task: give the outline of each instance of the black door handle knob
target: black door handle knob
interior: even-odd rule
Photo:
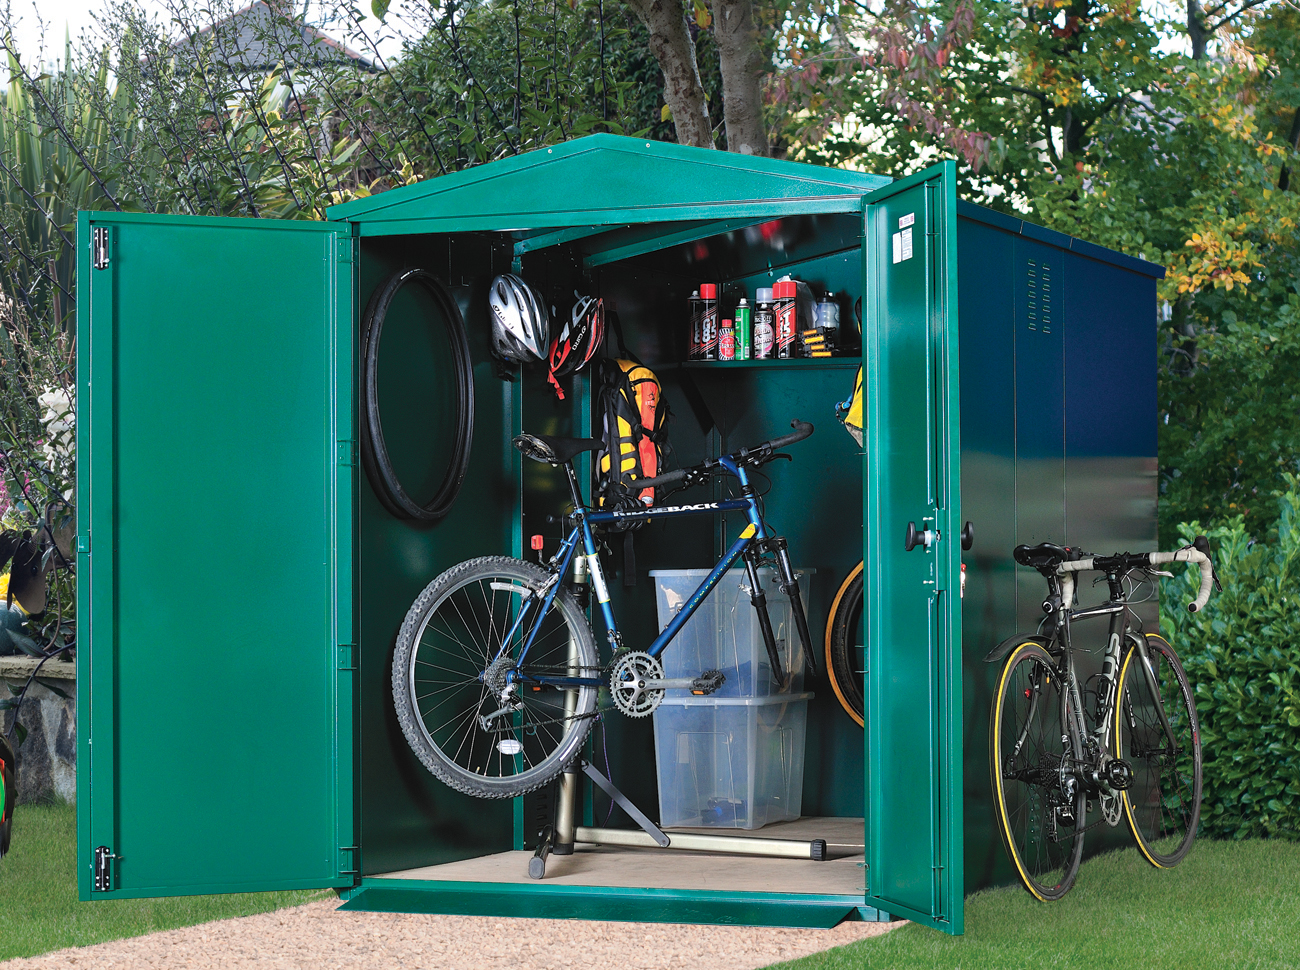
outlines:
[[[961,541],[961,547],[964,551],[968,551],[972,548],[974,540],[974,531],[973,524],[968,520],[964,525],[960,535]]]

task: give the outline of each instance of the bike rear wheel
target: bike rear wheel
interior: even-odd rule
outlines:
[[[598,692],[596,686],[554,687],[530,681],[529,677],[599,677],[597,653],[586,617],[568,591],[561,588],[544,616],[538,616],[542,590],[551,575],[534,564],[504,557],[485,557],[456,565],[435,579],[413,603],[399,631],[391,674],[396,713],[407,742],[426,768],[450,787],[479,797],[504,798],[521,795],[551,781],[579,754],[594,717]],[[522,665],[518,659],[531,630],[537,633]]]
[[[863,563],[859,563],[842,584],[833,602],[825,637],[826,666],[833,691],[847,714],[860,725],[864,726],[865,698],[865,642],[863,624]]]
[[[1202,786],[1202,753],[1193,692],[1175,651],[1161,636],[1146,635],[1146,646],[1159,696],[1158,701],[1142,668],[1142,658],[1136,646],[1130,646],[1121,667],[1115,725],[1116,755],[1131,764],[1135,778],[1123,795],[1126,818],[1141,852],[1157,868],[1171,868],[1188,854],[1198,828]],[[1158,715],[1161,704],[1173,733],[1172,744]]]
[[[1051,657],[1039,644],[1027,640],[1012,651],[1003,667],[994,698],[990,735],[990,763],[999,831],[1018,876],[1031,894],[1042,901],[1060,900],[1073,885],[1081,862],[1087,796],[1075,777],[1082,750],[1076,722],[1068,710],[1068,698]]]

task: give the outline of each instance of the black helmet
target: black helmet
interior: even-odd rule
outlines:
[[[523,362],[545,359],[549,346],[550,319],[542,297],[520,277],[513,274],[503,274],[494,278],[489,289],[489,303],[492,320],[492,341],[494,353],[503,359]]]

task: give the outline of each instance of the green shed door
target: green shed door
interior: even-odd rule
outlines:
[[[301,222],[81,213],[78,231],[78,589],[79,631],[78,868],[81,899],[192,894],[349,885],[358,866],[353,847],[353,548],[352,345],[354,243],[342,225]]]
[[[866,756],[867,898],[876,907],[955,934],[962,932],[961,653],[958,430],[957,397],[956,207],[953,164],[943,163],[867,196],[865,219],[864,356],[867,403],[865,578],[868,658]],[[931,539],[904,549],[909,523]]]

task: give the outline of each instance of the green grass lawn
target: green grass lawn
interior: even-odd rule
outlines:
[[[966,899],[964,937],[951,937],[917,925],[907,925],[880,938],[863,941],[779,966],[803,970],[953,968],[964,970],[1031,968],[1120,968],[1127,970],[1174,970],[1288,968],[1300,967],[1300,844],[1268,841],[1220,842],[1197,841],[1187,859],[1175,870],[1156,871],[1133,848],[1106,854],[1085,862],[1074,889],[1061,902],[1046,904],[1035,901],[1019,886],[978,892]]]
[[[147,899],[113,900],[85,903],[77,901],[76,874],[75,806],[63,804],[50,806],[20,805],[15,813],[11,851],[0,862],[0,960],[35,955],[70,946],[82,946],[226,918],[265,912],[331,895],[328,891],[300,891]]]

